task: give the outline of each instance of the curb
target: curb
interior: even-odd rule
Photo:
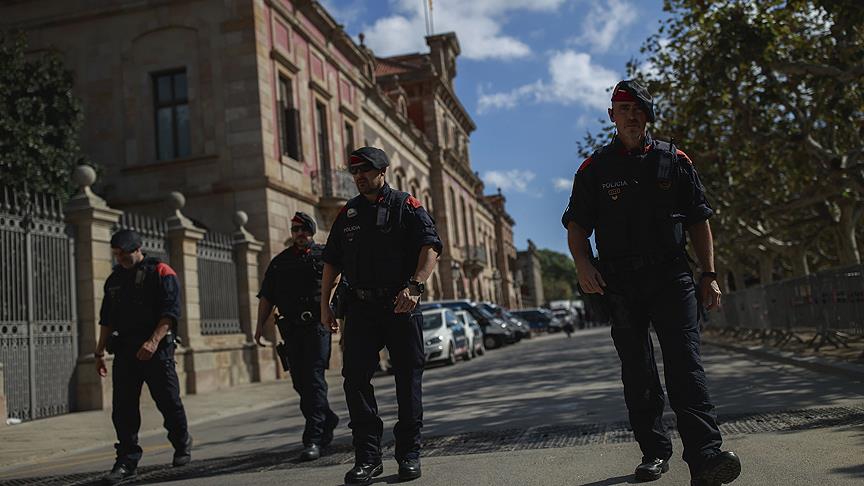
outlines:
[[[781,351],[763,346],[742,346],[723,343],[703,338],[703,344],[757,357],[795,366],[818,372],[844,376],[864,383],[864,365],[833,360],[812,356],[800,356],[788,351]]]

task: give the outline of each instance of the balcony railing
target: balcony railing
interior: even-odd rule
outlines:
[[[472,278],[479,274],[488,264],[488,260],[487,256],[486,247],[482,245],[467,245],[464,249],[464,259],[462,265],[463,270],[469,278]]]

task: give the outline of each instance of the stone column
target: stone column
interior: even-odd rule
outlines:
[[[4,363],[0,362],[0,428],[6,425],[7,415],[7,411],[5,395],[5,386],[4,377],[3,364]]]
[[[197,248],[198,242],[204,238],[205,232],[194,225],[181,211],[185,204],[185,198],[180,192],[172,192],[169,197],[169,202],[175,213],[166,220],[166,238],[169,242],[171,265],[177,274],[181,290],[181,317],[178,323],[178,332],[186,349],[183,357],[187,393],[197,393],[209,387],[203,386],[207,379],[206,372],[214,367],[196,360],[196,351],[201,351],[205,346],[201,332]]]
[[[260,284],[259,277],[258,257],[265,246],[253,236],[244,226],[248,221],[248,215],[242,211],[237,211],[234,216],[234,221],[236,229],[233,235],[233,242],[236,260],[238,284],[238,298],[241,327],[251,345],[249,350],[252,355],[252,361],[254,369],[252,380],[257,382],[275,380],[277,377],[275,356],[272,348],[258,346],[254,342],[254,334],[257,323],[258,292]]]
[[[109,378],[101,379],[95,371],[93,354],[99,334],[99,313],[103,297],[104,284],[112,269],[113,263],[110,242],[112,228],[119,220],[123,212],[109,208],[104,200],[93,193],[90,187],[96,180],[96,173],[91,167],[82,165],[73,172],[73,179],[80,188],[78,192],[65,206],[66,221],[75,228],[75,246],[79,355],[76,367],[76,410],[88,410],[109,408],[111,403],[111,382]]]

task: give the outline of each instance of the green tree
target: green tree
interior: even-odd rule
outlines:
[[[804,274],[812,267],[861,262],[857,230],[864,210],[864,9],[860,1],[848,0],[723,0],[712,2],[697,0],[666,0],[663,5],[670,18],[643,45],[644,59],[629,62],[628,74],[645,82],[654,95],[661,118],[652,130],[662,138],[675,138],[696,163],[717,213],[713,221],[717,243],[718,261],[742,278],[754,268],[764,283],[778,273]],[[586,138],[581,145],[583,153],[604,138],[598,135]]]
[[[542,279],[544,296],[547,301],[556,300],[570,300],[576,298],[578,295],[576,288],[577,279],[575,266],[570,256],[547,249],[539,249],[538,254],[542,275]]]
[[[81,103],[72,94],[73,78],[71,72],[65,69],[56,53],[26,54],[26,42],[22,33],[0,32],[0,132],[0,185],[21,188],[31,192],[47,192],[65,198],[71,189],[70,173],[78,165],[84,162],[78,142],[78,134],[82,121]]]

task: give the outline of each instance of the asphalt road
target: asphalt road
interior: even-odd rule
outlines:
[[[626,484],[640,455],[626,428],[626,416],[618,362],[607,328],[576,332],[571,340],[560,334],[531,339],[454,366],[429,368],[424,375],[425,428],[424,477],[411,484]],[[837,482],[821,480],[822,484],[853,484],[864,479],[864,464],[860,454],[864,441],[864,385],[845,378],[749,357],[708,346],[703,353],[710,389],[730,444],[749,454],[744,463],[757,465],[748,484],[770,484],[766,478],[783,477],[783,484],[812,484],[813,477],[836,473]],[[295,403],[198,424],[192,431],[196,444],[192,466],[185,472],[165,468],[173,452],[163,436],[144,438],[145,457],[140,465],[142,484],[176,480],[176,484],[341,484],[341,476],[352,465],[346,410],[337,378],[331,386],[330,398],[334,411],[342,418],[332,453],[315,464],[297,464],[295,458],[304,421]],[[33,478],[33,483],[88,484],[98,472],[110,469],[114,451],[107,448],[29,465],[14,472],[18,478]],[[374,379],[381,415],[385,422],[385,442],[391,442],[396,413],[393,377],[382,375]],[[686,477],[677,444],[677,482],[662,481],[654,484],[684,484]],[[815,451],[828,451],[833,460],[820,459],[818,469],[809,464]],[[395,463],[389,460],[383,482],[394,482]],[[788,480],[790,472],[802,481]],[[286,382],[286,397],[293,393]]]

